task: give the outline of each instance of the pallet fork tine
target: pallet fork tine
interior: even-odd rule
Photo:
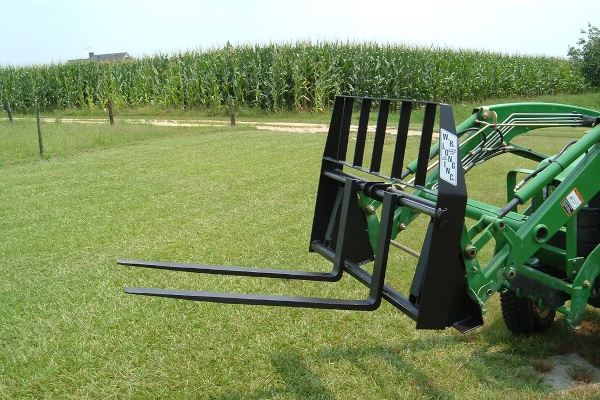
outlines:
[[[382,222],[380,229],[380,236],[381,240],[372,275],[368,281],[369,295],[365,300],[334,299],[250,294],[220,293],[203,291],[136,288],[126,288],[125,293],[142,295],[221,303],[296,307],[371,311],[379,307],[383,293],[388,251],[397,196],[387,192],[383,201]],[[280,271],[271,269],[228,267],[136,261],[120,260],[119,264],[124,265],[191,272],[243,276],[268,277],[314,280],[340,280],[345,266],[344,248],[348,232],[347,218],[351,205],[357,194],[356,184],[355,180],[347,179],[344,188],[344,194],[341,211],[342,217],[340,222],[337,247],[341,249],[333,258],[333,270],[329,273],[319,273],[300,271]]]

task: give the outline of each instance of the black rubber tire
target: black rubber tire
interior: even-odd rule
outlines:
[[[550,327],[554,319],[556,310],[540,309],[533,300],[518,297],[513,291],[508,290],[500,295],[501,308],[504,322],[507,328],[513,333],[526,334],[536,333],[544,330]]]
[[[596,247],[600,241],[600,208],[595,208],[585,207],[578,213],[577,224],[577,255],[581,257],[587,257]]]

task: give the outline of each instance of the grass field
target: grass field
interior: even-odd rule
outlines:
[[[288,281],[264,281],[152,271],[116,266],[115,259],[124,258],[315,270],[328,270],[328,262],[307,250],[324,135],[256,131],[250,127],[224,128],[172,128],[126,125],[91,125],[45,124],[51,153],[45,158],[36,157],[34,122],[20,121],[15,126],[0,120],[0,157],[0,398],[68,398],[333,399],[546,399],[598,398],[600,391],[593,387],[552,394],[529,368],[533,360],[575,350],[588,355],[597,353],[599,313],[590,308],[584,330],[571,332],[559,318],[551,330],[539,336],[514,336],[504,327],[496,298],[490,303],[485,326],[465,336],[451,329],[439,332],[415,331],[414,322],[386,303],[373,313],[220,305],[124,295],[123,286],[135,286],[341,297],[365,296],[365,289],[346,279],[335,285]],[[496,160],[471,178],[468,194],[478,199],[494,202],[503,197],[503,192],[491,190],[489,182],[504,184],[500,161]],[[391,255],[389,280],[400,286],[409,284],[415,259],[395,252]],[[532,135],[531,144],[543,141],[546,150],[560,148],[569,138],[557,133]],[[17,137],[26,133],[32,137],[32,154],[26,155]]]

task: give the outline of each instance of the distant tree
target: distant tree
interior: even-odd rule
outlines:
[[[576,46],[569,46],[568,57],[577,64],[588,83],[595,87],[600,87],[600,30],[596,27],[588,23],[588,30],[581,30],[582,34],[587,35],[587,37],[581,37]]]

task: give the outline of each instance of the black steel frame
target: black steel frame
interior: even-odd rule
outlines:
[[[335,103],[323,157],[309,250],[316,252],[333,263],[332,271],[319,272],[126,260],[116,261],[121,265],[198,273],[335,282],[346,272],[368,287],[368,298],[358,300],[210,292],[204,291],[140,288],[125,288],[126,293],[209,302],[367,311],[377,309],[384,299],[418,322],[416,328],[441,329],[451,325],[464,333],[482,324],[481,311],[478,305],[469,297],[460,247],[460,239],[464,222],[467,194],[460,159],[457,181],[452,183],[439,179],[435,202],[397,189],[389,182],[402,182],[409,175],[415,174],[413,187],[424,190],[429,162],[435,154],[431,149],[436,112],[440,108],[440,127],[456,137],[453,113],[449,105],[440,103],[345,96],[337,96]],[[430,216],[429,226],[408,298],[384,283],[394,215],[399,207],[407,207]],[[411,112],[416,107],[424,107],[425,111],[419,148],[417,165],[414,171],[403,168]],[[382,202],[376,254],[373,254],[367,231],[366,220],[358,201],[358,191],[371,198]],[[380,172],[384,145],[385,133],[392,104],[399,105],[399,120],[390,175],[385,175]],[[363,164],[370,112],[374,108],[379,108],[370,163],[367,169]],[[351,129],[352,113],[360,101],[360,113],[352,163],[346,161]],[[372,176],[378,180],[365,179],[344,171],[344,166]],[[361,265],[374,261],[372,274],[365,271]]]

